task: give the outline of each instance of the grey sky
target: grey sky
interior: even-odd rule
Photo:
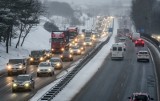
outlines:
[[[109,3],[120,2],[125,5],[130,5],[131,0],[50,0],[48,1],[53,1],[66,2],[71,3],[78,4],[87,5],[85,4],[90,5],[100,5]]]

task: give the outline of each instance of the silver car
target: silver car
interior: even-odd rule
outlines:
[[[42,62],[38,65],[37,74],[38,77],[44,74],[51,76],[55,75],[54,74],[54,68],[51,63],[52,62]]]
[[[56,69],[62,69],[63,68],[63,64],[61,58],[57,57],[52,57],[49,61],[50,63],[51,61],[51,63],[55,68]]]

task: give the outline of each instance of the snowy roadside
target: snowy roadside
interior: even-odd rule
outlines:
[[[66,85],[66,86],[55,98],[54,97],[52,101],[71,101],[74,96],[79,92],[92,77],[98,70],[101,66],[103,64],[104,60],[108,55],[110,51],[110,49],[113,43],[115,43],[115,39],[116,33],[118,27],[117,20],[115,19],[116,21],[115,22],[114,31],[112,36],[108,43],[101,49],[98,53],[89,63],[85,65],[81,71],[70,81],[68,85]],[[92,66],[92,70],[91,68]]]

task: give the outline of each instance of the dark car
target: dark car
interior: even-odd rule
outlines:
[[[47,58],[45,52],[46,54],[45,50],[35,50],[30,52],[32,53],[28,56],[30,56],[29,59],[29,64],[35,64],[33,63],[38,64],[41,62],[46,61]]]
[[[150,97],[147,93],[134,93],[131,95],[132,96],[127,98],[131,100],[129,101],[149,101],[154,100],[154,99]]]
[[[9,62],[7,64],[7,68],[8,76],[11,76],[13,74],[25,74],[27,72],[26,65],[26,59],[9,59]]]
[[[34,82],[32,75],[28,74],[24,74],[26,75],[18,75],[16,79],[11,82],[13,82],[12,85],[12,92],[14,92],[20,90],[29,90],[30,91],[34,89],[35,80]]]
[[[62,61],[73,61],[73,57],[71,53],[69,51],[65,51],[61,54],[60,58],[61,56]]]
[[[144,47],[144,40],[140,39],[139,39],[135,41],[135,46],[140,46]]]

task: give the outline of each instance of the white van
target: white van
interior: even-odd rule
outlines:
[[[132,41],[134,42],[140,38],[140,33],[133,33],[132,36]]]
[[[124,45],[121,43],[116,43],[112,45],[111,52],[111,59],[123,59],[124,57],[124,50],[125,52]]]

